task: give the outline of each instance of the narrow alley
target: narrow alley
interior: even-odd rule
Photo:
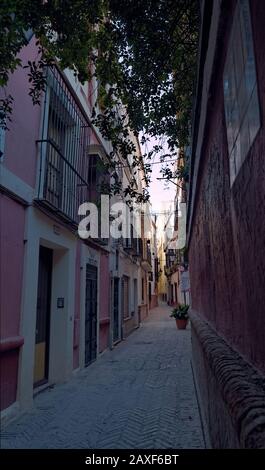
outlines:
[[[55,465],[54,455],[72,456],[73,467],[95,463],[91,456],[108,456],[103,463],[110,465],[116,455],[120,464],[177,464],[169,456],[176,453],[187,467],[190,453],[197,468],[200,464],[197,455],[210,456],[212,468],[215,449],[265,449],[265,85],[265,0],[70,0],[2,0],[0,8],[0,438],[8,465],[23,466],[22,455],[35,461]],[[125,457],[138,450],[139,460],[130,463]],[[53,452],[35,452],[26,449],[57,449]],[[142,456],[155,455],[151,461],[142,460]],[[232,466],[225,452],[226,465]]]
[[[170,308],[164,304],[152,311],[148,319],[125,341],[120,343],[111,351],[107,351],[93,364],[79,373],[68,383],[51,388],[35,396],[34,405],[31,411],[23,414],[16,422],[10,423],[2,433],[2,448],[84,448],[88,449],[119,448],[151,448],[155,449],[170,448],[176,449],[191,448],[204,448],[204,442],[193,379],[191,364],[190,327],[185,330],[177,330],[174,319],[169,318]]]

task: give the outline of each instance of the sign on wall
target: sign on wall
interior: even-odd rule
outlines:
[[[189,273],[188,271],[182,271],[180,275],[180,288],[181,292],[185,292],[190,290],[190,286]]]

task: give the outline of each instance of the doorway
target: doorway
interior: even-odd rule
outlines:
[[[35,333],[35,351],[34,374],[34,387],[44,384],[48,381],[49,363],[49,348],[50,326],[51,289],[53,254],[53,250],[40,245],[39,254],[38,286],[37,301],[36,328]]]
[[[149,280],[148,287],[148,292],[149,304],[149,308],[151,304],[152,294],[152,288],[151,283]]]
[[[129,309],[129,277],[125,275],[124,275],[122,279],[122,309],[123,319],[125,319],[129,318],[130,314]]]
[[[85,366],[87,366],[96,359],[97,355],[97,275],[98,271],[96,267],[87,263],[86,268],[86,288],[85,311]]]
[[[113,295],[113,342],[117,342],[120,338],[119,329],[119,278],[114,278]]]
[[[137,279],[134,279],[134,322],[136,326],[139,326],[139,321],[138,304],[138,283]]]

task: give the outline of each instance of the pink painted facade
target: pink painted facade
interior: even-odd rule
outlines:
[[[0,193],[1,238],[0,249],[1,267],[0,286],[1,335],[0,352],[1,368],[1,409],[4,409],[16,401],[18,378],[19,356],[24,340],[20,333],[24,259],[24,242],[26,205],[6,194]],[[10,179],[14,175],[20,179],[28,185],[27,191],[35,187],[36,171],[36,141],[38,137],[40,118],[40,107],[33,107],[30,97],[24,91],[28,87],[26,74],[25,70],[21,69],[10,77],[8,92],[15,98],[20,95],[20,99],[14,99],[12,122],[9,126],[10,130],[5,135],[5,148],[3,161],[0,165],[5,167],[10,173]],[[33,43],[28,47],[23,49],[21,56],[23,62],[32,59],[37,52]],[[4,182],[1,177],[1,186]]]
[[[99,300],[100,310],[99,322],[100,322],[99,344],[99,348],[100,352],[104,351],[109,345],[110,313],[110,287],[109,264],[109,258],[108,253],[103,253],[102,251],[100,258],[100,296]]]
[[[35,337],[35,323],[29,321],[29,326],[25,324],[23,309],[27,301],[23,298],[32,296],[31,308],[36,312],[37,304],[37,282],[34,289],[27,280],[30,276],[29,264],[32,263],[35,273],[34,279],[38,278],[38,255],[39,245],[47,246],[54,251],[51,300],[55,303],[51,310],[51,323],[50,330],[51,342],[54,333],[58,342],[64,344],[66,340],[62,335],[52,332],[56,325],[56,305],[57,299],[53,300],[53,290],[56,290],[56,297],[65,297],[61,293],[64,279],[60,287],[60,274],[56,281],[57,258],[60,260],[60,253],[66,252],[64,247],[60,245],[60,234],[64,235],[66,241],[71,240],[68,251],[75,254],[74,262],[62,273],[67,280],[68,272],[73,282],[73,303],[70,296],[72,310],[68,312],[71,343],[68,353],[73,369],[84,368],[84,346],[83,342],[85,310],[85,266],[89,251],[89,243],[81,240],[71,226],[67,225],[64,218],[47,207],[40,207],[34,204],[40,181],[39,166],[39,146],[37,142],[40,138],[43,126],[43,102],[41,106],[33,106],[31,99],[28,95],[29,88],[26,70],[19,69],[11,76],[7,90],[14,98],[12,121],[9,126],[10,130],[5,133],[4,156],[1,160],[0,203],[0,244],[1,274],[0,279],[1,335],[0,348],[1,394],[0,398],[1,410],[7,410],[15,401],[23,408],[24,398],[19,390],[25,388],[28,380],[26,373],[32,379],[34,367],[34,351],[28,352]],[[109,276],[109,254],[102,250],[102,246],[93,243],[93,251],[97,253],[100,270],[98,287],[100,300],[97,315],[99,325],[98,352],[101,352],[109,346],[110,309]],[[21,54],[23,63],[36,57],[36,48],[33,39]],[[53,353],[51,348],[49,363],[49,374],[54,374],[53,360],[56,364],[60,354],[59,348],[55,344]],[[92,130],[90,134],[90,144],[101,148],[100,140]],[[34,257],[27,253],[28,243],[37,243]],[[32,399],[33,387],[28,386],[26,401]],[[68,88],[75,100],[75,93],[66,79]],[[31,359],[33,366],[27,365],[27,356]],[[60,364],[55,375],[60,376]],[[47,225],[44,229],[38,219]],[[84,116],[89,111],[81,109]],[[57,232],[58,240],[52,240]],[[76,100],[76,106],[80,107],[79,100]],[[26,328],[25,338],[22,333]],[[84,117],[89,121],[89,116]],[[32,241],[27,241],[28,236]],[[65,290],[67,296],[69,291]],[[56,382],[56,378],[51,380]]]
[[[6,155],[4,163],[7,169],[26,183],[31,187],[35,189],[37,160],[36,156],[37,148],[36,142],[39,138],[41,115],[41,106],[33,106],[31,98],[28,94],[29,88],[28,80],[26,71],[20,68],[15,73],[11,75],[8,87],[8,93],[14,97],[12,117],[12,123],[10,123],[8,132],[6,132],[5,141]],[[21,56],[22,63],[26,64],[28,60],[34,60],[36,57],[36,49],[33,39],[25,49],[24,47]]]
[[[6,408],[16,400],[19,352],[23,344],[24,338],[20,336],[20,311],[22,291],[24,243],[25,211],[23,206],[2,194],[0,196],[0,224],[1,228],[0,237],[1,256],[0,288],[1,334],[0,343],[1,377],[0,375],[1,391],[0,402],[2,408]]]
[[[136,263],[132,256],[113,243],[112,239],[81,239],[78,235],[78,208],[82,203],[96,199],[100,196],[97,186],[99,175],[93,162],[98,158],[105,158],[111,150],[110,142],[106,142],[90,123],[91,105],[91,94],[95,85],[83,86],[77,83],[69,71],[62,72],[55,68],[48,70],[48,85],[40,106],[34,106],[28,94],[29,87],[26,69],[19,69],[11,76],[6,92],[13,96],[14,103],[10,130],[5,133],[4,153],[0,161],[0,218],[1,228],[0,241],[1,275],[0,279],[1,333],[0,351],[1,389],[1,419],[5,419],[11,409],[28,409],[33,403],[34,388],[64,382],[70,379],[73,372],[90,364],[98,355],[130,333],[149,313],[147,290],[148,277],[146,271],[142,271],[140,258]],[[33,38],[29,45],[22,50],[21,57],[23,63],[36,58],[37,50]],[[124,299],[127,303],[128,316],[125,331],[122,327]],[[126,277],[130,290],[122,300],[122,281]],[[141,272],[143,276],[144,292],[140,293]],[[69,106],[65,107],[66,96]],[[78,132],[72,132],[75,125]]]

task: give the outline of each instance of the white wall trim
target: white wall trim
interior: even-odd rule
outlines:
[[[68,379],[72,373],[73,365],[73,323],[75,292],[75,270],[70,267],[75,266],[76,248],[76,237],[70,232],[62,227],[59,234],[54,229],[54,222],[35,207],[30,206],[26,210],[24,266],[21,310],[20,333],[25,339],[24,345],[20,350],[17,399],[22,410],[32,407],[33,397],[33,382],[35,350],[36,307],[37,303],[38,278],[39,248],[40,244],[53,249],[55,255],[53,263],[50,342],[50,354],[49,381],[56,382],[61,382]],[[65,297],[65,307],[63,312],[57,309],[56,300],[58,296]]]
[[[1,186],[17,196],[28,204],[32,203],[34,193],[34,189],[8,169],[4,165],[4,163],[0,163],[0,184]]]

